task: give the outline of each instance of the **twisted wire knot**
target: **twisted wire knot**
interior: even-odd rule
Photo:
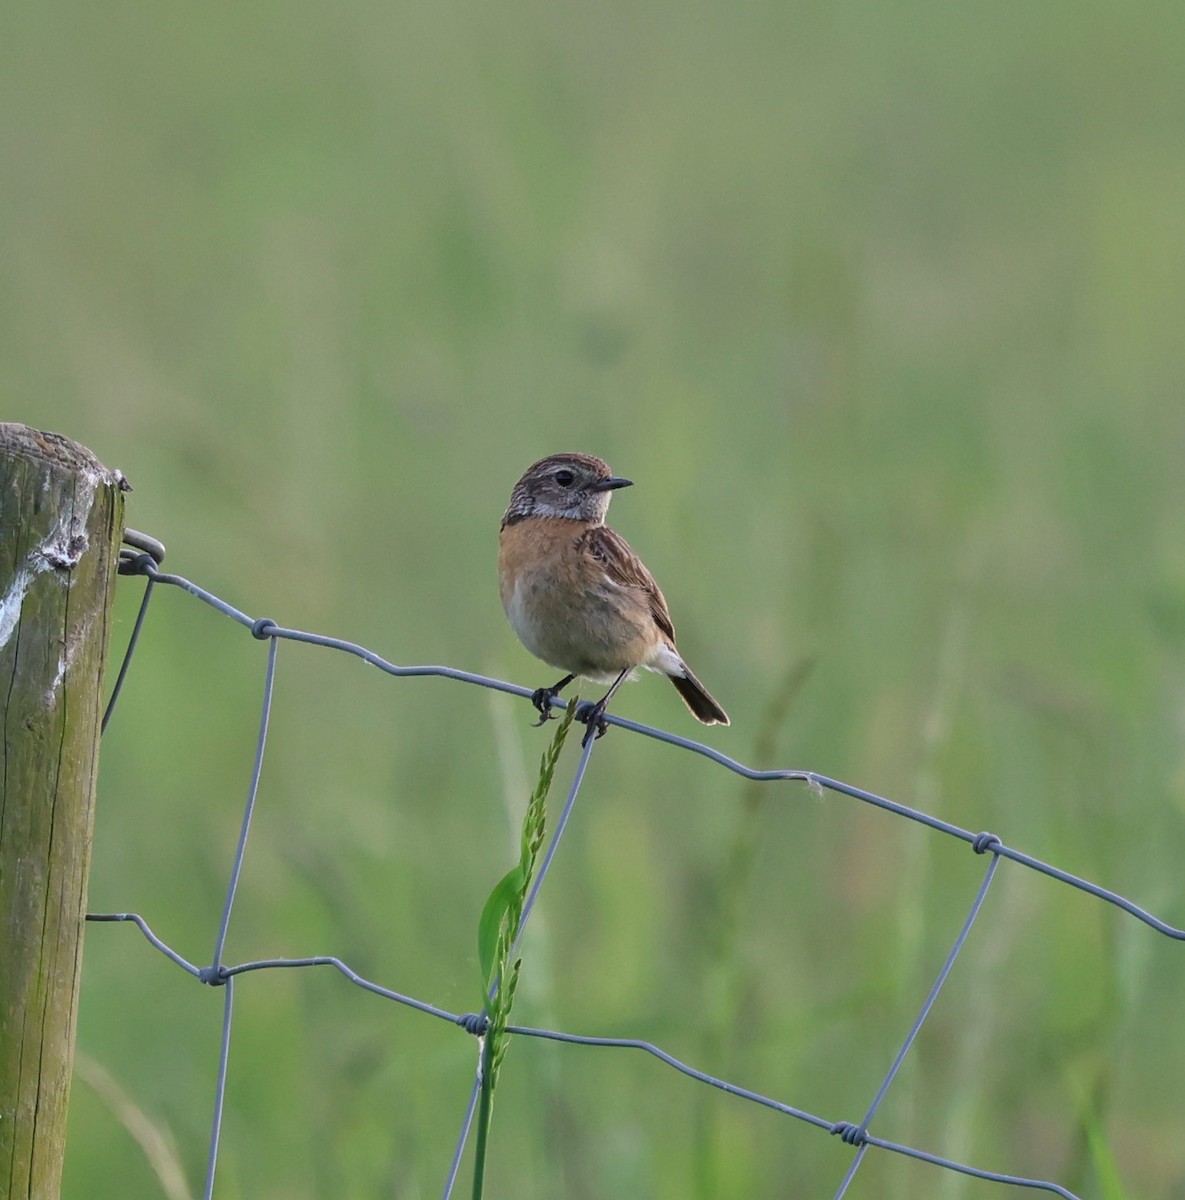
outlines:
[[[141,574],[151,574],[152,570],[157,564],[153,556],[146,552],[138,554],[126,549],[122,549],[119,554],[119,558],[117,570],[119,574],[127,576]]]
[[[860,1146],[867,1143],[867,1130],[860,1125],[845,1121],[840,1121],[831,1126],[829,1133],[840,1136],[844,1143],[853,1146]]]

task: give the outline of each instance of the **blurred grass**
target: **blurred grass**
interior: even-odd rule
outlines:
[[[439,661],[543,683],[503,623],[493,581],[494,531],[511,483],[532,458],[565,447],[599,453],[639,484],[612,512],[668,591],[683,649],[735,720],[710,740],[743,758],[789,663],[816,659],[779,742],[779,762],[825,771],[1000,836],[1185,923],[1177,848],[1185,835],[1185,404],[1183,13],[1178,5],[837,3],[521,5],[215,4],[198,12],[119,0],[98,8],[68,2],[0,11],[0,381],[7,417],[75,435],[134,483],[128,519],[168,543],[171,565],[255,614],[356,639],[399,661]],[[525,709],[443,681],[395,683],[335,655],[282,646],[271,751],[228,951],[232,957],[333,952],[382,983],[463,1008],[472,987],[472,924],[514,838],[502,782],[541,748]],[[1103,1195],[1185,1195],[1179,948],[1079,897],[1005,868],[968,949],[874,1127],[886,1136]],[[837,1119],[859,1117],[953,936],[981,869],[966,850],[847,803],[784,788],[764,802],[736,952],[737,1024],[724,1061],[698,1065]],[[239,989],[219,1199],[438,1195],[474,1060],[467,1040],[314,973],[255,977]],[[694,1061],[713,999],[703,968],[703,917],[740,814],[736,781],[685,756],[618,735],[603,743],[540,914],[547,926],[520,995],[567,1029],[648,1036]],[[94,909],[136,908],[189,958],[207,958],[246,785],[264,664],[260,646],[180,595],[162,593],[104,753],[91,896]],[[720,1195],[829,1195],[848,1158],[839,1143],[691,1087],[642,1059],[522,1044],[504,1078],[489,1181],[492,1196],[693,1195],[692,1129],[707,1107]],[[122,929],[88,934],[79,1044],[175,1143],[192,1182],[204,1163],[220,1006]],[[160,1194],[132,1137],[82,1082],[75,1089],[65,1196]],[[988,1195],[992,1189],[871,1155],[853,1196]],[[629,715],[689,732],[671,690],[650,678],[621,697]],[[131,629],[137,585],[123,583],[118,635]]]

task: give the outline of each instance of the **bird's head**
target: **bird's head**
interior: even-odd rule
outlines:
[[[597,523],[604,521],[613,490],[632,485],[632,480],[614,476],[606,463],[597,457],[576,453],[550,455],[532,464],[515,485],[502,523],[504,527],[529,517],[560,518]]]

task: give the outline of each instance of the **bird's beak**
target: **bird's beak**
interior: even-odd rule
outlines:
[[[597,492],[614,490],[628,487],[633,485],[633,481],[622,477],[609,477],[590,485],[589,490]]]

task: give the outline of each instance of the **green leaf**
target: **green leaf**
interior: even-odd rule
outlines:
[[[525,880],[521,866],[516,865],[499,881],[491,892],[484,906],[479,920],[478,939],[479,962],[485,987],[482,999],[484,1005],[488,991],[493,982],[492,977],[496,962],[499,937],[507,912],[524,890]]]

